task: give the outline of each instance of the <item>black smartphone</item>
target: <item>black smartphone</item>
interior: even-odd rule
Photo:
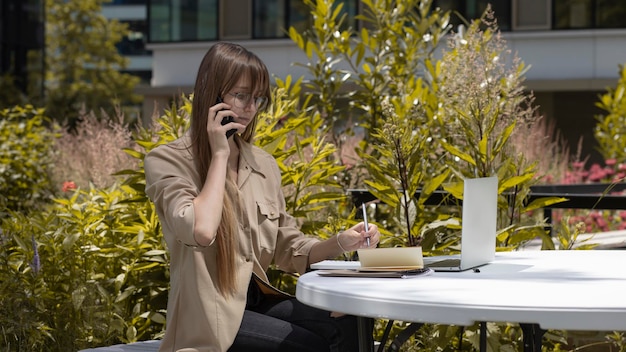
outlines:
[[[221,125],[225,125],[229,123],[234,122],[234,118],[231,116],[227,116],[223,118],[221,122]],[[237,132],[237,129],[231,129],[226,132],[226,137],[229,138],[235,133]],[[217,103],[222,103],[223,101],[219,96],[217,99]],[[223,109],[219,111],[223,111],[227,109]]]

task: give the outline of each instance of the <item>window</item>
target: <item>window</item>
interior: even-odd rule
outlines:
[[[283,38],[287,37],[287,31],[292,25],[300,32],[306,29],[310,28],[309,7],[301,0],[254,0],[254,6],[253,18],[254,26],[254,38]],[[343,0],[338,2],[343,3],[342,14],[347,14],[346,20],[344,24],[344,29],[350,27],[356,29],[357,22],[356,17],[358,9],[358,0]]]
[[[148,7],[149,30],[149,41],[154,42],[164,42],[171,41],[171,37],[170,8],[168,0],[151,0]]]
[[[289,7],[286,21],[287,25],[285,29],[287,29],[293,26],[298,32],[302,32],[311,26],[310,21],[309,15],[310,11],[308,6],[301,1],[295,0],[289,0]]]
[[[596,14],[595,12],[596,27],[601,28],[626,28],[626,3],[622,0],[596,0]]]
[[[145,5],[147,1],[148,0],[111,0],[111,2],[107,3],[103,3],[105,6],[110,4],[111,5]]]
[[[285,36],[285,32],[287,16],[286,15],[287,11],[286,0],[274,0],[258,1],[254,1],[254,19],[254,38],[279,38]]]
[[[148,9],[150,42],[208,41],[222,39],[286,38],[288,28],[294,26],[297,30],[302,31],[310,27],[309,8],[302,0],[151,0],[148,4]],[[360,0],[339,0],[343,5],[341,14],[346,14],[345,28],[350,27],[357,29],[357,21],[358,5]]]
[[[44,10],[43,5],[43,0],[4,0],[0,5],[0,75],[11,74],[15,80],[15,84],[22,92],[34,97],[41,96],[43,91],[44,26],[43,17]]]
[[[573,0],[561,1],[555,0],[554,5],[555,13],[554,26],[558,29],[574,29],[591,28],[593,24],[592,9],[592,0]]]
[[[451,11],[451,15],[450,22],[455,28],[459,25],[464,23],[463,19],[470,21],[481,17],[485,10],[488,4],[491,4],[499,29],[503,31],[507,31],[511,30],[511,0],[475,0],[471,1],[467,0],[433,0],[433,7],[438,7],[445,11]]]
[[[151,0],[148,6],[148,10],[150,42],[172,42],[213,40],[217,39],[218,8],[218,0]]]
[[[117,45],[118,50],[120,54],[125,55],[150,55],[150,51],[146,50],[145,46],[146,42],[147,28],[147,21],[124,21],[128,26],[129,34],[120,41]]]
[[[626,28],[626,3],[622,0],[554,0],[554,10],[553,29],[577,29],[600,28]]]

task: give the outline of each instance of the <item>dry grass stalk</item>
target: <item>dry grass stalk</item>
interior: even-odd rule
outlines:
[[[54,183],[60,190],[64,182],[74,182],[78,187],[87,188],[92,185],[98,188],[105,188],[115,184],[116,178],[113,173],[126,169],[135,169],[138,161],[124,153],[123,148],[134,148],[132,133],[124,122],[123,113],[118,109],[115,116],[109,117],[103,112],[103,116],[99,119],[93,111],[89,112],[81,111],[81,117],[75,131],[70,132],[66,129],[62,132],[62,136],[56,140],[55,147],[57,151],[55,165],[52,177]]]

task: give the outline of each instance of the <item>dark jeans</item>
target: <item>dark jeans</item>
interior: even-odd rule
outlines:
[[[309,351],[314,352],[324,351],[335,352],[347,352],[358,351],[358,341],[356,317],[347,315],[337,318],[330,317],[330,312],[305,305],[294,299],[271,299],[262,295],[254,283],[251,283],[248,295],[248,302],[239,331],[229,352],[247,352],[251,351],[260,352],[266,351],[305,352]]]

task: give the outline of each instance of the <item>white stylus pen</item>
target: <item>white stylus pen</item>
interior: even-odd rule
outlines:
[[[366,233],[369,229],[368,228],[368,224],[366,208],[365,203],[362,203],[362,209],[364,224]],[[366,237],[367,245],[368,248],[370,245],[370,236]]]

